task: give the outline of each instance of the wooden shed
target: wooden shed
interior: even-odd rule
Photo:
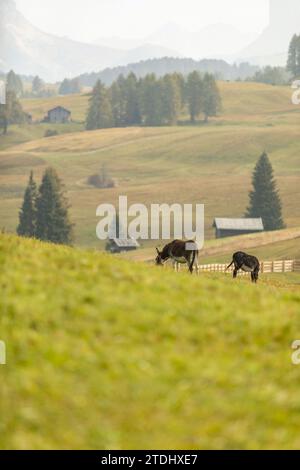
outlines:
[[[45,122],[54,123],[65,123],[70,122],[71,118],[71,112],[67,109],[61,106],[58,106],[48,111],[46,118],[44,120]]]
[[[237,218],[239,219],[231,218],[215,218],[214,222],[213,227],[216,231],[216,238],[222,238],[236,236],[246,234],[256,233],[263,232],[264,230],[263,220],[260,218]]]
[[[138,242],[136,240],[132,239],[120,239],[114,238],[109,240],[106,246],[106,250],[114,254],[117,253],[133,251],[137,250],[140,246]]]

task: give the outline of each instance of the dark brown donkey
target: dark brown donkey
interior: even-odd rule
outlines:
[[[251,279],[253,283],[257,283],[259,276],[260,268],[260,264],[259,260],[255,257],[247,254],[243,252],[238,252],[233,255],[233,260],[231,264],[226,268],[226,272],[234,264],[233,278],[236,278],[239,270],[251,273]]]
[[[172,260],[175,268],[177,268],[181,264],[187,264],[190,272],[192,275],[195,267],[198,275],[199,270],[198,259],[199,255],[199,251],[195,241],[187,241],[175,240],[164,247],[162,251],[156,248],[158,256],[156,258],[156,265],[164,265],[168,260]]]

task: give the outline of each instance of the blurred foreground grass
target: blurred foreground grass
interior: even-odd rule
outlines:
[[[300,395],[298,389],[300,368],[291,364],[291,343],[300,337],[300,294],[295,276],[292,281],[270,277],[253,287],[246,278],[234,282],[228,276],[204,274],[197,278],[122,260],[94,252],[54,246],[10,236],[0,235],[0,278],[1,286],[0,309],[0,340],[6,341],[8,365],[1,366],[0,445],[1,449],[110,449],[170,449],[174,448],[199,449],[299,448]]]

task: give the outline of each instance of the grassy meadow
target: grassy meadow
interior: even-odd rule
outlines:
[[[72,207],[72,217],[75,223],[76,245],[97,248],[102,248],[95,235],[95,228],[98,221],[95,214],[97,206],[103,202],[117,203],[119,195],[128,195],[129,203],[141,202],[148,206],[152,203],[204,203],[206,212],[206,240],[214,238],[212,224],[214,217],[232,217],[243,216],[248,203],[248,193],[251,186],[251,173],[258,158],[263,151],[267,151],[273,164],[282,199],[285,220],[289,228],[300,226],[299,191],[300,175],[300,147],[299,138],[300,108],[291,104],[291,89],[252,83],[232,83],[220,82],[223,105],[222,114],[207,125],[200,122],[195,126],[183,125],[177,127],[113,129],[83,132],[83,124],[75,123],[57,126],[59,137],[43,138],[45,127],[54,127],[50,125],[33,124],[29,129],[11,128],[8,137],[0,137],[0,225],[10,231],[15,231],[18,218],[18,212],[30,170],[33,169],[38,181],[47,166],[51,165],[57,169],[64,181]],[[40,119],[50,107],[61,103],[72,111],[74,120],[83,122],[89,97],[85,94],[41,100],[23,100],[23,109],[33,114],[34,121]],[[116,182],[116,188],[107,190],[96,189],[87,185],[87,178],[101,169],[103,163]],[[154,245],[146,243],[143,248]]]
[[[1,366],[0,439],[2,449],[254,449],[298,449],[300,445],[299,429],[300,399],[298,391],[299,368],[291,364],[292,342],[299,338],[300,274],[264,276],[256,287],[244,277],[232,282],[231,277],[222,274],[191,276],[123,260],[91,251],[57,246],[0,234],[0,282],[3,290],[0,299],[0,323],[1,339],[7,344],[7,366]]]
[[[32,114],[35,123],[30,126],[12,126],[7,136],[0,136],[0,338],[7,345],[7,365],[1,367],[0,422],[0,448],[8,449],[298,449],[300,445],[298,426],[300,415],[299,368],[291,364],[292,342],[300,337],[300,273],[262,275],[258,285],[252,285],[247,275],[233,281],[230,275],[201,273],[198,277],[153,266],[154,243],[145,243],[136,253],[114,257],[98,251],[104,247],[96,238],[96,208],[101,202],[116,203],[120,195],[127,195],[130,203],[205,203],[205,241],[200,263],[231,261],[232,252],[244,248],[263,260],[300,258],[300,145],[299,140],[300,108],[291,104],[291,90],[286,87],[275,87],[250,83],[226,83],[220,82],[224,111],[207,125],[200,122],[193,126],[184,124],[174,127],[110,129],[86,132],[83,124],[89,96],[84,95],[22,101],[24,109]],[[46,244],[1,233],[2,228],[15,233],[24,191],[32,169],[38,182],[48,165],[55,167],[64,182],[71,205],[71,215],[75,224],[75,248]],[[254,165],[263,151],[267,151],[272,162],[280,191],[287,228],[282,231],[215,240],[212,225],[214,217],[240,217],[245,213]],[[37,123],[51,107],[59,104],[71,109],[75,123],[55,125]],[[87,178],[100,170],[104,163],[117,185],[114,189],[100,190],[87,185]],[[59,136],[44,138],[45,130],[57,129]]]

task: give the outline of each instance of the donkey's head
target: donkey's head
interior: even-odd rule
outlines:
[[[157,254],[157,256],[155,262],[157,266],[162,266],[164,263],[163,256],[162,258],[163,253],[158,250],[160,249],[156,248]]]

